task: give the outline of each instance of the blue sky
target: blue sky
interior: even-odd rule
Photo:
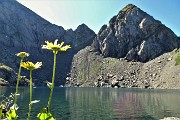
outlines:
[[[176,35],[180,36],[180,0],[16,0],[38,14],[39,15],[54,24],[56,24],[65,28],[66,29],[73,28],[71,29],[76,29],[78,25],[84,23],[97,33],[103,24],[108,24],[109,20],[115,15],[124,7],[128,4],[131,3],[135,5],[152,16],[156,19],[159,20],[168,27],[174,31]]]

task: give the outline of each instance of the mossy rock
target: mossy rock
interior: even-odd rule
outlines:
[[[9,82],[7,81],[2,78],[0,78],[0,86],[9,86]]]
[[[5,65],[0,65],[0,70],[2,70],[9,71],[9,72],[13,71],[13,69]]]
[[[6,65],[2,64],[0,64],[0,81],[3,86],[7,86],[5,85],[10,86],[8,85],[12,86],[15,86],[16,84],[17,77],[17,73],[10,67]],[[29,85],[29,81],[25,76],[21,76],[21,78],[19,84],[21,86],[28,86]]]
[[[13,85],[15,83],[17,74],[16,73],[13,69],[6,65],[2,64],[0,66],[0,76],[1,80],[5,80],[6,81],[11,85]]]

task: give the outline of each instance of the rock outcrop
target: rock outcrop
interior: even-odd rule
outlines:
[[[139,8],[131,4],[129,4],[124,8],[115,16],[110,20],[108,25],[103,25],[99,32],[95,38],[91,47],[86,47],[85,49],[81,50],[74,56],[72,64],[71,73],[67,79],[67,86],[86,86],[109,87],[119,87],[123,88],[126,87],[130,88],[134,87],[143,88],[169,88],[180,89],[180,75],[178,74],[180,71],[180,67],[175,65],[176,52],[180,45],[180,41],[178,37],[168,28],[159,21],[156,20],[151,16],[144,12]]]
[[[16,80],[16,76],[17,76],[15,71],[11,68],[5,65],[1,64],[0,67],[0,72],[1,86],[4,86],[9,85],[7,86],[14,84]]]
[[[155,58],[164,53],[171,51],[176,48],[179,48],[180,44],[180,43],[177,36],[168,28],[159,21],[154,19],[153,17],[144,12],[139,8],[134,5],[130,4],[124,8],[115,16],[110,20],[108,25],[104,25],[100,30],[95,39],[92,46],[93,46],[94,50],[99,52],[105,57],[121,58],[125,58],[129,61],[135,60],[134,61],[146,62]]]
[[[0,86],[14,86],[16,85],[17,75],[17,74],[13,69],[6,65],[2,64],[0,64]],[[19,82],[19,86],[27,86],[29,85],[29,81],[25,76],[21,76]]]
[[[59,39],[59,42],[63,41],[67,44],[69,44],[73,47],[66,54],[62,53],[57,56],[57,76],[56,85],[64,84],[65,82],[66,75],[70,70],[72,59],[75,53],[76,53],[81,49],[91,44],[96,34],[84,24],[78,26],[74,32],[72,29],[66,30],[65,31],[63,27],[52,24],[41,17],[29,9],[25,7],[16,1],[14,0],[1,0],[0,3],[0,57],[1,55],[0,63],[3,63],[11,67],[17,71],[19,66],[19,59],[14,55],[21,51],[25,51],[30,53],[30,56],[24,60],[34,61],[32,62],[43,61],[43,69],[32,72],[34,77],[33,79],[36,85],[41,85],[45,83],[43,81],[49,80],[50,82],[52,72],[53,56],[51,52],[45,50],[41,50],[41,46],[44,42],[46,40],[50,41],[54,41],[55,39]],[[22,70],[22,75],[29,76],[28,72],[26,70]]]
[[[0,86],[14,86],[16,85],[17,75],[17,74],[13,69],[6,65],[2,64],[0,64]],[[19,86],[25,86],[29,85],[29,81],[25,76],[21,76],[19,84]]]

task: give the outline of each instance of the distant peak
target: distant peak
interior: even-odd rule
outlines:
[[[133,7],[137,7],[133,4],[129,4],[126,6]]]
[[[137,7],[133,4],[129,4],[124,7],[130,7],[128,8],[133,7]]]
[[[136,7],[136,6],[132,4],[128,4],[128,5],[124,7],[121,11],[126,12],[126,11],[131,10]]]
[[[88,27],[86,24],[82,23],[82,24],[77,27]]]
[[[84,24],[80,24],[77,28],[77,30],[82,29],[90,29],[87,25],[83,23]]]
[[[75,31],[84,31],[82,32],[88,31],[92,33],[93,34],[94,34],[96,33],[85,24],[83,23],[84,24],[80,24]]]

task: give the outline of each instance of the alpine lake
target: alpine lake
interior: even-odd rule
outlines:
[[[51,112],[56,119],[57,120],[157,120],[161,119],[165,117],[180,117],[180,90],[170,90],[164,89],[166,90],[152,89],[139,89],[117,88],[84,88],[78,87],[80,88],[74,87],[55,87],[54,90],[51,107]],[[49,94],[49,89],[46,87],[38,87],[33,89],[33,100],[40,100],[40,103],[33,104],[32,108],[32,112],[31,120],[38,120],[36,116],[40,112],[43,107],[46,107]],[[20,87],[19,90],[20,95],[18,97],[18,104],[19,108],[18,110],[19,120],[26,120],[28,111],[29,97],[29,87]],[[0,95],[10,96],[10,94],[15,92],[15,88],[7,87],[0,87]]]

